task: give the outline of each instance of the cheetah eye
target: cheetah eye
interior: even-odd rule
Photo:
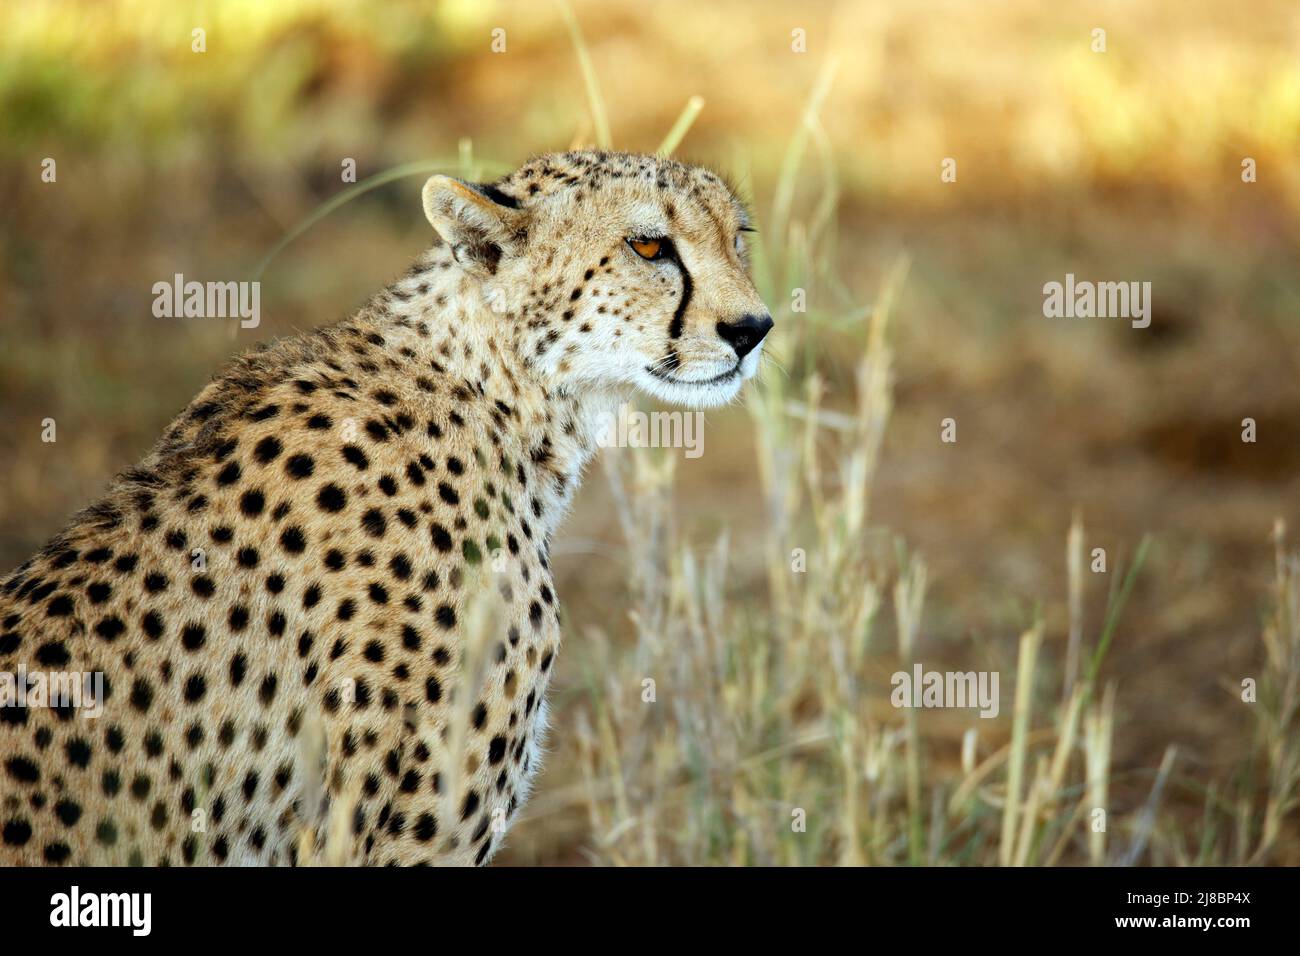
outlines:
[[[664,243],[662,239],[654,238],[630,238],[626,241],[638,255],[647,260],[653,260],[662,256]]]

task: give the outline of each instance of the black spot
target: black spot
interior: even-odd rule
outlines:
[[[308,454],[295,454],[288,459],[285,466],[286,474],[295,479],[304,479],[310,477],[314,471],[314,461]]]
[[[6,762],[5,768],[9,776],[16,781],[22,783],[34,783],[40,780],[40,770],[34,762],[24,757],[14,757]]]
[[[282,451],[283,447],[280,441],[275,436],[267,436],[258,442],[253,451],[254,456],[259,463],[266,464],[278,457]]]
[[[372,537],[379,538],[384,535],[386,528],[386,521],[382,512],[377,509],[370,509],[362,516],[361,523],[362,528]]]
[[[91,758],[91,750],[88,743],[83,738],[74,738],[66,743],[65,752],[70,763],[79,768],[86,768]]]
[[[98,622],[95,628],[96,634],[101,638],[107,641],[113,641],[125,631],[125,625],[120,618],[113,616],[109,616]]]
[[[441,525],[435,522],[431,527],[431,532],[432,542],[437,549],[442,552],[448,552],[452,550],[453,546],[453,541],[448,531]]]
[[[346,494],[338,485],[331,483],[320,488],[317,497],[317,502],[321,509],[327,512],[336,513],[342,510],[346,505]]]
[[[15,846],[23,846],[29,841],[32,834],[32,828],[26,820],[17,819],[6,821],[3,830],[3,841],[6,845]]]
[[[40,646],[37,651],[36,658],[39,663],[49,666],[61,666],[67,664],[71,658],[64,643],[60,641],[50,641]]]
[[[111,847],[116,844],[118,833],[117,828],[114,822],[110,820],[103,820],[98,825],[96,831],[96,839],[102,845]]]
[[[241,497],[240,502],[240,510],[247,517],[255,517],[261,514],[265,506],[265,499],[263,493],[259,490],[246,491]]]
[[[352,464],[359,470],[366,470],[368,466],[368,460],[362,449],[354,445],[345,445],[342,449],[342,454],[345,460]]]
[[[82,807],[74,801],[66,798],[58,801],[54,807],[56,815],[62,824],[70,827],[76,824],[83,812]]]
[[[288,527],[282,534],[280,538],[280,542],[285,551],[291,554],[300,554],[305,550],[306,542],[302,531],[296,527]]]
[[[466,797],[462,808],[461,821],[468,819],[474,813],[478,806],[480,799],[477,791],[471,791]]]
[[[159,614],[155,611],[149,611],[142,618],[142,626],[147,636],[154,640],[160,639],[164,630],[164,624]]]
[[[191,651],[196,651],[203,647],[206,642],[206,633],[205,628],[200,624],[196,623],[192,623],[185,626],[182,632],[182,644],[185,649]]]
[[[141,713],[147,713],[152,703],[154,694],[151,685],[143,679],[137,678],[133,685],[130,700],[132,707]]]
[[[184,690],[184,697],[187,702],[193,703],[201,700],[206,692],[206,680],[201,674],[194,674],[187,679]]]

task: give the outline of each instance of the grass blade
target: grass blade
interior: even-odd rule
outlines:
[[[698,95],[694,95],[688,101],[675,123],[656,150],[657,155],[668,156],[672,154],[685,136],[698,116],[704,105],[704,99]]]
[[[271,262],[290,244],[331,213],[356,198],[381,186],[405,177],[426,174],[459,172],[463,166],[463,159],[413,162],[397,166],[367,178],[323,202],[284,235],[259,262],[254,273],[254,280],[260,280]],[[499,163],[485,164],[503,173],[510,171],[510,166]]]
[[[598,79],[579,25],[568,0],[559,0],[559,5],[575,49],[587,94],[595,131],[597,146],[602,149],[612,148],[612,139],[604,102],[600,91]]]

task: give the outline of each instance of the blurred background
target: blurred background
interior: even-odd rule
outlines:
[[[347,189],[341,166],[355,159],[358,183],[413,162],[489,178],[534,153],[602,142],[654,152],[695,95],[704,103],[675,152],[727,173],[754,204],[761,233],[760,283],[777,319],[771,362],[748,405],[709,413],[704,456],[596,465],[554,550],[569,628],[557,678],[552,752],[501,863],[987,862],[997,857],[1012,780],[996,756],[1013,736],[1011,696],[1022,632],[1038,630],[1035,724],[1064,755],[1063,783],[1028,816],[1028,862],[1300,862],[1295,809],[1297,664],[1288,559],[1278,566],[1273,525],[1300,518],[1300,8],[1287,0],[1110,2],[710,3],[399,2],[49,0],[0,6],[0,566],[15,567],[147,448],[227,356],[255,342],[340,320],[400,272],[430,239],[417,197],[429,167],[373,187],[312,222],[262,272],[262,325],[152,317],[154,281],[253,279],[276,244]],[[816,672],[783,686],[780,662],[795,634],[833,671],[840,625],[808,624],[820,601],[783,593],[772,557],[826,537],[815,487],[843,496],[842,472],[807,470],[825,454],[821,429],[879,444],[856,562],[808,567],[807,585],[879,597],[846,690]],[[996,722],[963,712],[904,721],[888,707],[889,675],[908,654],[894,604],[925,565],[924,610],[910,655],[930,665],[1000,670],[1004,705]],[[641,681],[659,660],[670,671],[694,600],[676,592],[693,554],[715,555],[729,555],[715,596],[729,608],[705,667],[658,682],[661,712],[641,714]],[[1082,280],[1152,282],[1152,324],[1044,318],[1042,286],[1070,272]],[[658,494],[671,531],[661,595],[632,593],[640,555],[619,530],[629,480],[636,494]],[[1116,846],[1099,852],[1081,824],[1097,768],[1103,685],[1115,691],[1106,773]],[[1072,606],[1091,651],[1122,604],[1098,670],[1073,714],[1061,685]],[[804,455],[800,490],[773,533],[783,435]],[[1067,580],[1067,531],[1078,514],[1083,552],[1105,548],[1108,571]],[[1240,680],[1268,674],[1270,700],[1243,705]],[[862,399],[864,367],[893,393]],[[790,835],[791,807],[809,809],[809,833]],[[944,418],[957,421],[957,443],[939,441]],[[40,442],[44,418],[57,421],[57,443]],[[1241,442],[1245,417],[1257,421],[1258,441]],[[956,181],[941,181],[944,158],[956,159]],[[1258,181],[1242,182],[1243,159],[1254,159]],[[960,750],[975,730],[974,762]]]

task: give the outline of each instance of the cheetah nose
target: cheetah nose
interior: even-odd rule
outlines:
[[[719,322],[716,327],[717,332],[721,338],[732,346],[737,355],[738,359],[742,359],[760,344],[774,324],[772,319],[768,314],[759,315],[747,314],[737,321],[729,323]]]

